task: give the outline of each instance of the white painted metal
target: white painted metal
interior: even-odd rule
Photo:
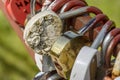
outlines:
[[[35,60],[36,64],[40,71],[42,71],[42,64],[41,59],[42,61],[42,55],[35,53]]]
[[[89,47],[86,46],[82,48],[79,53],[74,64],[73,68],[71,73],[70,80],[90,80],[90,69],[89,69],[91,61],[93,60],[93,57],[99,52],[95,49],[93,49]]]

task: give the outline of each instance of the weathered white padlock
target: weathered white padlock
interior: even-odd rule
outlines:
[[[48,55],[47,54],[42,55],[38,54],[38,52],[35,51],[35,62],[36,62],[37,67],[40,69],[40,71],[47,72],[49,71],[55,70],[54,66],[51,59],[51,57]],[[37,32],[41,32],[40,30],[43,30],[43,29],[38,28],[39,27],[39,25],[36,26],[33,25],[34,27],[32,28],[32,31],[36,31],[35,29],[39,29],[37,30],[38,31],[32,34],[32,36],[31,39],[33,40],[33,43],[36,43],[37,44],[37,41],[39,39],[39,36],[35,34],[39,34]],[[30,21],[32,17],[36,15],[36,12],[35,12],[35,2],[36,2],[36,0],[31,0],[31,2],[30,3],[31,5],[30,6],[31,8],[30,10],[31,10],[31,14],[30,14]],[[24,32],[26,36],[26,33],[28,31],[29,34],[29,31],[30,31],[29,28],[27,28],[28,30],[26,31],[26,27],[25,27],[25,31]],[[38,19],[37,17],[34,17],[33,21],[31,22],[36,23],[34,22],[34,19],[36,20],[36,18]],[[27,24],[29,23],[29,20]],[[30,22],[30,24],[32,23]],[[39,20],[38,21],[39,22]],[[33,38],[33,37],[35,37]],[[32,25],[31,25],[32,26]],[[37,27],[37,28],[36,27]],[[31,32],[32,33],[32,32]]]
[[[35,55],[35,60],[37,65],[41,71],[44,71],[51,70],[50,65],[52,65],[52,63],[46,63],[50,60],[46,59],[46,60],[42,58],[44,56],[38,55],[41,54],[49,54],[49,51],[52,45],[61,34],[62,32],[63,27],[62,25],[62,21],[60,19],[54,12],[50,11],[38,12],[40,13],[35,14],[35,0],[32,0],[31,3],[31,19],[27,22],[24,32],[24,37],[25,41],[28,45],[29,46],[34,50],[36,54]],[[60,15],[65,18],[66,17],[70,17],[72,16],[86,12],[86,8],[87,9],[92,7],[86,7],[78,10],[81,10],[76,12],[78,13],[75,14],[71,13],[72,15],[70,16],[69,15],[68,13],[69,13],[71,12],[66,13],[66,14],[62,14]],[[42,62],[39,60],[42,60],[43,59],[43,65],[45,66],[42,66]],[[48,68],[46,69],[45,67],[49,67],[49,70]],[[68,15],[68,16],[65,15],[67,14]]]
[[[88,47],[86,46],[81,49],[76,59],[73,67],[72,70],[70,78],[70,80],[95,80],[95,76],[97,67],[97,56],[99,52],[98,53],[97,49],[102,42],[108,30],[112,25],[112,21],[108,21],[103,27],[99,34],[96,38],[92,45],[90,46],[92,47]]]

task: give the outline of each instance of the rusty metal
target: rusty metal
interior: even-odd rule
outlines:
[[[51,49],[51,53],[50,54],[53,60],[57,71],[59,75],[60,75],[66,79],[68,79],[70,77],[70,73],[76,57],[79,51],[83,45],[85,45],[89,46],[90,44],[89,39],[82,35],[85,35],[79,31],[81,31],[80,29],[77,34],[71,31],[65,32],[64,35],[61,36],[53,45]],[[96,21],[95,20],[95,18],[93,18],[83,27],[86,27],[86,25],[89,29],[89,25],[93,23],[92,22]]]
[[[118,35],[114,37],[114,38],[110,43],[108,47],[107,52],[105,56],[105,59],[106,67],[109,68],[111,67],[111,57],[115,48],[120,41],[120,34],[118,34]]]
[[[112,55],[116,57],[118,52],[120,51],[120,44],[119,42],[114,50],[114,54]]]
[[[52,10],[56,12],[58,15],[61,11],[61,13],[66,11],[75,10],[81,8],[85,8],[82,6],[86,6],[88,7],[86,1],[84,0],[71,0],[73,1],[69,0],[39,0],[41,4],[42,3],[43,4],[42,9],[41,11],[46,10]],[[64,28],[65,26],[64,30],[66,31],[71,30],[77,32],[80,28],[81,30],[82,26],[86,25],[92,17],[88,14],[91,13],[93,13],[98,16],[98,14],[103,14],[100,10],[94,7],[90,8],[89,7],[81,16],[81,14],[72,16],[71,21],[67,23],[67,20],[64,20],[67,25],[67,28],[65,24]],[[112,53],[113,55],[113,56],[118,57],[117,54],[120,50],[120,43],[119,38],[120,40],[119,36],[120,37],[118,29],[119,31],[120,29],[117,28],[113,30],[116,30],[116,32],[112,31],[115,32],[109,35],[112,37],[108,39],[111,39],[107,42],[107,47],[106,45],[104,50],[105,51],[103,51],[105,55],[104,55],[106,60],[107,70],[110,66],[110,61]],[[89,37],[91,41],[93,41],[101,29],[102,27],[109,19],[106,17],[107,18],[103,18],[103,20],[98,18],[98,21],[96,18],[96,23],[93,22],[94,25],[90,25],[94,27],[87,31],[90,31],[86,34],[84,34],[88,37],[84,37],[86,38],[82,40],[84,41],[85,40],[89,41],[88,39]],[[22,39],[23,35],[22,37],[23,33],[22,30],[21,30],[19,25],[14,22],[8,15],[9,15],[3,5],[3,4],[2,0],[0,2],[0,7],[3,11],[12,25],[13,29],[15,30],[22,41],[24,42],[24,40]],[[69,52],[71,55],[73,50],[74,51],[78,52],[74,49],[79,47],[79,48],[79,50],[81,46],[78,45],[82,44],[83,43],[79,42],[79,38],[78,39],[76,38],[78,40],[71,39],[74,41],[71,43],[72,42],[68,43],[74,46],[75,45],[77,45],[77,46],[73,48],[73,47],[72,48],[72,50],[69,49],[68,47],[72,47],[68,45],[67,43],[66,47],[67,45],[67,48],[62,48],[64,49],[62,50],[64,51],[66,51],[65,56],[69,57],[73,62],[72,63],[74,63],[74,60],[68,55],[66,54]],[[60,56],[60,55],[58,56],[56,52],[55,54],[52,54],[53,58],[54,63],[57,67],[57,71],[59,70],[58,74],[59,73],[62,76],[60,72],[61,68],[62,70],[64,70],[62,69],[66,67],[62,65],[62,68],[61,67],[61,64],[58,63],[62,63],[62,60],[59,60],[61,59],[65,60],[63,58],[59,58]],[[33,59],[34,59],[34,54],[32,50],[31,49],[27,47],[28,50]],[[112,80],[111,76],[107,76],[103,79],[106,80]],[[70,68],[68,67],[69,65],[67,65],[66,69],[67,68],[69,69],[67,74],[71,74],[69,72]],[[110,27],[110,28],[109,32],[112,28],[116,27],[114,26],[115,27]],[[68,48],[68,49],[72,52],[67,51],[66,49]],[[89,45],[87,44],[83,44],[82,46],[84,45]],[[65,45],[60,45],[60,46],[64,46]],[[63,53],[61,56],[64,56]],[[63,43],[62,41],[59,43]],[[71,35],[73,36],[77,35],[75,34],[76,35]],[[109,43],[111,44],[108,45],[108,43]],[[58,58],[59,59],[58,60],[56,59],[57,58]],[[74,3],[74,4],[71,3],[75,2]],[[71,37],[70,35],[72,34],[68,35]],[[58,44],[57,47],[59,47]],[[63,49],[60,48],[58,49],[62,49],[61,50]],[[71,68],[71,64],[70,63],[70,65]],[[69,38],[68,36],[67,38]],[[107,40],[106,38],[105,40]],[[81,43],[79,44],[77,43]],[[114,54],[113,53],[114,51]],[[67,61],[66,62],[67,64]]]
[[[52,10],[56,12],[59,10],[60,10],[60,9],[65,3],[69,1],[70,0],[61,0],[57,1],[59,0],[54,0],[50,5],[48,8],[48,10]],[[58,5],[59,5],[59,6],[58,7]]]
[[[99,33],[99,34],[94,41],[91,46],[92,47],[83,47],[80,51],[77,57],[74,65],[72,71],[71,80],[79,80],[77,79],[86,80],[95,80],[96,73],[97,69],[97,63],[100,63],[100,61],[96,62],[98,61],[95,59],[98,54],[97,50],[100,45],[102,42],[104,38],[108,32],[111,27],[113,27],[113,22],[110,20],[106,22]],[[79,70],[81,71],[82,68],[83,71],[82,72],[79,72]],[[90,76],[87,76],[87,74],[90,74]],[[92,55],[89,55],[90,53]],[[75,76],[73,75],[76,74]],[[88,52],[89,54],[87,54]],[[93,58],[93,62],[92,60]],[[85,64],[84,62],[85,60]],[[86,51],[87,50],[89,51]]]
[[[102,46],[102,53],[104,60],[103,58],[103,63],[105,63],[105,59],[104,56],[106,55],[107,49],[111,41],[116,35],[120,34],[120,29],[118,28],[114,28],[116,29],[111,30],[107,35],[104,40]],[[114,50],[118,50],[117,51],[120,49],[118,45],[118,48]],[[116,53],[116,52],[115,51],[115,53]]]
[[[62,7],[61,11],[60,9],[60,13],[62,13],[68,11],[73,7],[78,6],[82,7],[87,6],[85,3],[79,0],[73,0],[68,2]]]

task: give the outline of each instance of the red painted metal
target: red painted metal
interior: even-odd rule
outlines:
[[[5,4],[5,7],[11,18],[17,23],[21,26],[24,27],[24,23],[27,15],[30,14],[30,0],[6,0],[4,4]],[[36,7],[36,9],[40,9],[41,7],[41,5],[37,4]]]
[[[9,21],[11,25],[11,26],[15,31],[25,46],[32,58],[34,61],[34,54],[31,48],[27,47],[25,43],[24,42],[23,37],[23,33],[18,24],[15,23],[10,17],[6,10],[3,2],[1,1],[3,0],[0,0],[0,8],[3,12],[5,16]]]

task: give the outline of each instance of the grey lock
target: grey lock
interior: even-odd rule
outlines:
[[[112,23],[110,22],[112,21],[108,21],[103,27],[102,29],[96,38],[91,46],[92,47],[88,47],[86,46],[81,49],[77,57],[75,62],[71,73],[70,80],[95,80],[95,75],[96,73],[91,74],[91,72],[92,70],[95,71],[96,71],[97,67],[96,61],[97,62],[96,60],[95,62],[96,56],[99,52],[98,53],[97,49],[102,42],[104,38],[107,33],[107,31],[110,26],[108,24]],[[90,67],[93,62],[94,64],[94,69],[93,69],[91,70]]]

